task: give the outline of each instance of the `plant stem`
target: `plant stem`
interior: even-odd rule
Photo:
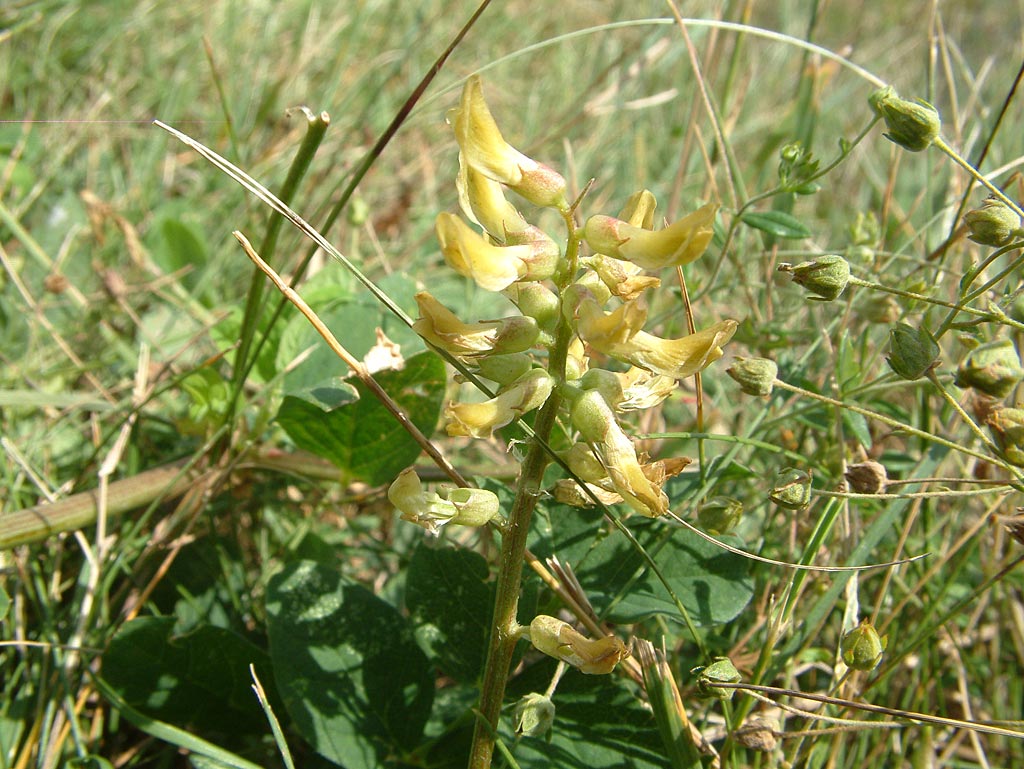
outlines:
[[[1024,217],[1024,212],[1019,205],[1003,193],[999,188],[994,185],[956,152],[940,137],[936,137],[933,142],[934,146],[945,154],[996,197],[1012,209],[1019,216]]]
[[[539,496],[543,473],[550,460],[545,445],[553,430],[561,403],[560,388],[556,385],[551,395],[538,413],[512,506],[503,535],[490,640],[482,684],[478,719],[475,725],[469,764],[470,769],[486,769],[490,767],[511,660],[518,638],[517,614],[526,545],[533,513]],[[565,382],[565,364],[572,331],[565,317],[560,313],[554,342],[549,353],[549,372],[560,384]],[[559,291],[575,278],[580,243],[569,212],[563,211],[569,233],[566,254],[567,267],[559,281]]]

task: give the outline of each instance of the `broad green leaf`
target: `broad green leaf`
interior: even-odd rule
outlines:
[[[742,215],[741,220],[746,224],[756,229],[763,231],[780,238],[799,239],[810,237],[811,231],[805,225],[792,215],[781,211],[769,211],[765,212],[747,212]]]
[[[314,386],[290,393],[290,395],[300,399],[327,413],[353,402],[359,398],[359,393],[353,385],[340,378],[332,378]]]
[[[115,635],[103,657],[103,677],[127,704],[146,715],[176,725],[223,733],[262,733],[267,729],[263,713],[250,687],[249,665],[254,663],[265,686],[271,686],[273,681],[266,653],[232,631],[206,625],[182,635],[174,635],[175,618],[170,617],[145,617],[128,622]]]
[[[181,281],[192,291],[201,285],[200,276],[208,261],[208,251],[201,233],[196,226],[176,218],[168,218],[161,221],[156,231],[158,234],[152,252],[155,261],[165,272],[170,273],[187,270]]]
[[[352,476],[374,485],[390,482],[403,469],[413,463],[421,449],[390,413],[363,384],[355,382],[353,386],[358,393],[359,399],[342,407],[327,411],[296,396],[285,396],[277,416],[277,421],[299,447],[330,460]],[[438,421],[445,389],[446,376],[443,361],[433,353],[422,353],[407,360],[403,370],[378,372],[374,377],[425,435],[431,435]]]
[[[483,557],[473,551],[442,546],[432,547],[422,541],[414,552],[407,571],[405,602],[415,625],[417,637],[445,673],[464,683],[471,683],[481,676],[492,609],[492,592],[488,583],[488,567]]]
[[[8,613],[11,601],[8,594],[2,585],[0,585],[0,619],[3,619]]]
[[[629,524],[637,538],[658,565],[663,576],[697,625],[706,626],[724,623],[734,619],[753,597],[753,583],[748,573],[749,560],[733,554],[687,530],[671,527],[661,521],[635,523]],[[647,568],[632,545],[619,536],[610,536],[589,554],[577,570],[580,580],[597,607],[609,607],[603,616],[610,621],[627,624],[662,615],[680,620],[679,612],[665,587],[651,569]],[[730,544],[740,545],[735,538],[726,537]],[[639,579],[632,581],[639,569]]]
[[[872,445],[871,431],[866,417],[860,414],[845,409],[841,411],[843,424],[848,433],[853,437],[866,449],[870,449]]]
[[[417,748],[433,702],[434,684],[428,660],[415,641],[408,621],[393,607],[330,567],[306,561],[289,565],[271,580],[267,588],[268,630],[274,673],[287,710],[298,730],[320,755],[350,769],[377,769],[386,759]]]

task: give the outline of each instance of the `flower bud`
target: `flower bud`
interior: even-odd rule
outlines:
[[[981,345],[970,351],[958,368],[954,383],[960,387],[969,387],[996,398],[1005,398],[1024,377],[1024,373],[1018,353],[1012,341],[1005,339]]]
[[[579,387],[585,390],[595,390],[601,393],[602,398],[614,409],[618,409],[618,404],[624,399],[623,385],[616,373],[605,369],[589,369],[578,381]]]
[[[773,487],[769,493],[769,499],[782,508],[790,510],[801,510],[807,507],[810,501],[812,477],[810,473],[796,468],[784,468],[776,477]]]
[[[743,517],[743,506],[740,501],[728,496],[715,496],[700,504],[697,514],[700,526],[707,532],[714,535],[726,534],[734,528]]]
[[[725,372],[739,384],[742,392],[750,395],[761,396],[771,395],[778,371],[777,365],[774,361],[763,358],[747,358],[737,357]]]
[[[990,195],[980,207],[967,212],[964,216],[964,222],[967,226],[969,239],[982,245],[1000,247],[1007,245],[1013,238],[1021,236],[1021,219],[1012,209],[999,199]]]
[[[533,366],[532,358],[527,353],[514,353],[516,354],[492,355],[477,358],[473,361],[476,365],[480,375],[497,383],[504,386],[512,383],[527,374]]]
[[[547,655],[560,660],[586,674],[609,674],[621,660],[630,655],[629,650],[623,642],[613,635],[594,640],[587,639],[566,622],[547,615],[539,615],[531,622],[528,632],[529,639],[535,648]]]
[[[504,292],[523,314],[536,320],[540,328],[546,331],[552,331],[557,321],[560,305],[558,296],[549,288],[540,283],[532,282],[528,283],[515,283],[508,287]]]
[[[441,486],[439,490],[439,495],[454,505],[457,512],[450,522],[454,524],[475,527],[483,526],[498,516],[500,507],[498,497],[492,492],[483,489]]]
[[[548,696],[537,693],[530,693],[521,698],[514,707],[513,716],[514,729],[517,736],[542,737],[550,731],[555,717],[556,709],[554,704]]]
[[[1017,466],[1024,467],[1024,409],[1016,408],[998,407],[988,414],[986,421],[990,428],[1002,453],[1007,461]]]
[[[889,132],[885,136],[891,141],[910,151],[922,151],[932,144],[939,134],[941,127],[940,115],[933,106],[923,100],[917,99],[913,102],[900,98],[894,88],[888,86],[874,92],[869,98],[869,102],[876,113],[884,120]]]
[[[882,492],[888,482],[887,473],[884,465],[876,461],[870,460],[863,462],[849,465],[844,475],[851,491],[856,493],[867,494],[876,494]]]
[[[721,688],[713,685],[717,683],[737,683],[741,681],[741,676],[731,661],[726,657],[717,657],[709,666],[693,668],[690,673],[699,673],[697,681],[697,692],[699,697],[703,699],[713,698],[723,700],[731,700],[735,691],[733,688]]]
[[[906,380],[917,380],[938,365],[939,347],[927,330],[915,328],[905,323],[899,323],[894,325],[891,331],[890,354],[887,358],[889,365],[897,375]]]
[[[844,636],[841,643],[842,659],[850,669],[861,671],[870,671],[876,667],[887,645],[887,636],[881,638],[869,619],[864,618],[859,625]]]
[[[817,259],[795,265],[781,264],[777,270],[790,273],[795,282],[815,294],[809,298],[821,301],[828,301],[838,298],[846,288],[850,277],[849,263],[840,255],[826,255]]]

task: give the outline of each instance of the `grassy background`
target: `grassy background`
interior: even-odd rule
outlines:
[[[474,6],[463,2],[199,2],[78,3],[13,1],[0,8],[0,360],[0,432],[3,436],[0,496],[5,513],[92,487],[129,414],[138,416],[117,461],[116,479],[203,452],[212,425],[183,378],[231,349],[251,272],[230,231],[263,232],[269,211],[149,122],[157,117],[209,145],[273,188],[282,182],[304,126],[295,106],[330,112],[332,124],[294,206],[312,222],[322,221],[355,167]],[[728,171],[683,41],[662,3],[571,0],[554,9],[524,0],[496,4],[468,36],[356,193],[367,215],[344,217],[326,236],[406,304],[417,282],[484,318],[489,302],[443,268],[432,229],[436,212],[455,209],[455,144],[443,119],[466,75],[484,68],[488,98],[506,136],[527,153],[564,171],[574,192],[597,179],[582,211],[613,213],[640,186],[653,190],[670,220],[713,198],[731,209],[775,183],[779,147],[799,137],[826,162],[870,122],[869,83],[853,71],[784,43],[694,26],[689,31],[734,164]],[[110,524],[102,579],[89,583],[81,554],[94,528],[0,555],[11,606],[0,626],[4,641],[41,641],[55,648],[0,647],[0,766],[55,765],[82,748],[122,764],[171,761],[166,747],[104,723],[84,674],[117,627],[138,612],[201,616],[261,639],[261,590],[280,559],[307,550],[344,547],[345,569],[386,593],[416,532],[391,527],[390,510],[372,490],[244,469],[200,504],[159,507]],[[812,304],[774,266],[848,248],[856,214],[872,212],[880,222],[879,239],[853,269],[859,276],[953,300],[963,271],[987,252],[961,239],[939,259],[926,259],[951,234],[967,178],[936,153],[903,154],[875,132],[809,197],[782,203],[813,231],[806,241],[776,240],[744,229],[726,255],[714,250],[687,273],[699,327],[728,316],[744,322],[732,352],[778,358],[784,379],[890,413],[921,428],[976,447],[978,442],[932,391],[895,382],[883,364],[889,325],[871,321],[875,297],[861,291],[829,305]],[[930,551],[924,563],[860,578],[860,605],[902,642],[967,596],[972,600],[915,650],[898,644],[891,671],[866,696],[876,703],[970,719],[1020,719],[1024,696],[1018,675],[1024,655],[1019,576],[1014,572],[973,596],[1020,548],[985,516],[1013,512],[1017,497],[994,495],[906,502],[870,561]],[[1022,9],[1011,2],[934,7],[925,2],[795,3],[689,3],[685,15],[746,23],[817,43],[941,109],[946,138],[968,158],[977,158],[1017,71]],[[796,398],[742,399],[719,365],[705,376],[709,431],[768,442],[801,457],[822,490],[837,487],[844,462],[875,456],[897,477],[1000,478],[1002,470],[871,426],[871,446],[860,446],[840,412]],[[750,548],[783,560],[798,560],[824,499],[806,517],[785,515],[762,500],[781,457],[747,446],[710,491],[743,498],[749,512],[741,530]],[[834,581],[822,574],[808,579],[771,683],[817,690],[826,687],[841,622],[838,611],[819,634],[800,622]],[[768,602],[790,575],[758,566],[756,602],[716,636],[714,645],[751,665],[765,637]],[[929,766],[1013,766],[1024,754],[1016,741],[935,730]],[[869,732],[818,738],[819,760],[843,767],[874,765],[923,738]],[[270,421],[279,393],[257,375],[233,432],[239,444],[289,449]],[[859,502],[845,506],[818,562],[844,563],[871,521],[895,507]],[[1014,101],[982,169],[1013,168],[1021,156],[1020,105]],[[686,431],[695,427],[690,385],[649,431]],[[497,475],[510,472],[502,445],[454,454]],[[657,309],[667,336],[683,333],[677,292],[666,291]],[[297,232],[285,230],[277,254],[281,271],[292,270],[306,249]],[[338,267],[320,259],[319,290],[352,291]],[[944,381],[967,349],[952,333],[943,341]],[[920,321],[927,307],[900,301],[894,315]],[[661,451],[695,455],[693,440],[665,440]],[[141,375],[152,395],[134,412],[133,384]],[[993,292],[1009,306],[1018,281],[1013,274]],[[982,326],[972,333],[984,342],[998,330]],[[81,662],[60,644],[84,646]],[[373,340],[347,339],[356,350]]]

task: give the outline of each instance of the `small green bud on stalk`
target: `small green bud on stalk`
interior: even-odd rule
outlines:
[[[731,688],[723,688],[713,685],[719,683],[739,683],[742,677],[731,661],[725,657],[718,657],[709,666],[693,668],[690,673],[699,673],[697,681],[697,688],[698,696],[704,699],[712,698],[723,700],[731,700],[735,690]]]
[[[550,731],[555,717],[556,709],[554,704],[548,696],[537,693],[530,693],[521,698],[515,705],[513,716],[515,733],[521,736],[542,737]]]
[[[889,132],[885,134],[886,138],[907,150],[917,152],[925,149],[932,144],[939,135],[941,128],[941,121],[938,111],[930,104],[922,100],[909,101],[901,98],[893,87],[888,86],[874,92],[869,98],[869,102],[874,110],[884,121]]]
[[[984,344],[970,351],[958,368],[954,383],[960,387],[969,387],[996,398],[1005,398],[1024,377],[1024,373],[1018,353],[1012,341],[1005,339]]]
[[[905,323],[898,323],[891,329],[890,354],[887,358],[889,365],[897,375],[904,379],[912,381],[920,378],[939,365],[939,347],[928,331],[924,329],[917,329]]]
[[[1015,238],[1021,236],[1021,219],[1010,207],[994,196],[990,196],[982,203],[981,207],[967,212],[964,216],[964,222],[968,229],[968,238],[978,244],[995,247],[1005,246]]]
[[[779,271],[790,273],[794,281],[816,295],[809,298],[819,301],[829,301],[837,298],[843,293],[850,279],[850,267],[846,259],[838,255],[826,255],[811,261],[804,262],[796,265],[782,264],[778,267]]]
[[[742,392],[749,395],[760,396],[766,396],[771,394],[778,372],[778,366],[774,361],[763,358],[747,358],[737,357],[725,372],[739,384]]]
[[[887,636],[881,637],[868,618],[861,620],[861,624],[845,635],[841,643],[842,657],[847,666],[854,670],[863,671],[870,671],[876,667],[887,645]]]
[[[716,496],[709,499],[700,505],[697,512],[699,525],[707,532],[714,535],[720,535],[728,533],[739,523],[743,515],[743,506],[741,502],[731,497],[725,496]]]
[[[784,468],[776,477],[773,487],[769,493],[770,500],[782,508],[795,511],[805,509],[810,502],[812,476],[809,472],[795,468]]]

